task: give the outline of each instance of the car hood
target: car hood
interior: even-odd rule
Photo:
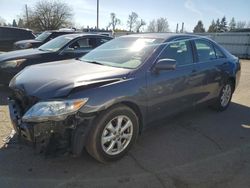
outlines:
[[[25,49],[23,50],[18,50],[4,53],[0,54],[0,63],[6,61],[20,59],[22,59],[30,56],[43,54],[49,52],[39,50],[37,49]]]
[[[129,73],[129,69],[125,69],[95,64],[84,62],[77,60],[67,60],[50,63],[40,64],[32,66],[26,68],[12,79],[10,83],[10,87],[14,90],[19,90],[29,96],[36,97],[40,99],[47,99],[63,97],[67,96],[74,88],[85,86],[89,86],[93,84],[101,84],[114,82],[123,79]]]
[[[33,39],[28,39],[30,40],[23,40],[16,42],[15,41],[15,45],[20,45],[28,43],[34,44],[35,43],[43,43],[41,41]]]

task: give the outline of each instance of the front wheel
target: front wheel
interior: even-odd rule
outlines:
[[[233,90],[233,84],[230,82],[226,82],[228,83],[225,83],[221,90],[219,97],[217,98],[215,104],[214,103],[214,108],[219,111],[223,111],[227,109],[229,106],[232,98]]]
[[[114,107],[102,113],[99,118],[95,122],[95,124],[90,132],[88,142],[86,147],[89,154],[99,161],[102,162],[109,162],[117,160],[124,156],[136,140],[138,133],[139,127],[138,118],[134,111],[128,107],[123,105],[114,106]]]

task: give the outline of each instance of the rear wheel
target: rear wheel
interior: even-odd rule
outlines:
[[[136,140],[138,134],[139,126],[138,122],[138,118],[134,111],[128,107],[123,105],[114,106],[114,107],[102,113],[98,119],[96,120],[95,124],[90,132],[88,142],[86,147],[89,154],[99,161],[102,162],[109,162],[117,160],[124,156]]]
[[[227,109],[229,107],[231,100],[233,92],[233,86],[232,82],[229,81],[225,83],[221,90],[219,97],[217,98],[215,103],[213,107],[217,110],[219,111],[223,111]]]

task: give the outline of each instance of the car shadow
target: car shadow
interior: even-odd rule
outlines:
[[[97,162],[84,151],[80,158],[76,158],[66,155],[62,155],[55,157],[47,157],[34,153],[33,149],[28,146],[22,144],[18,144],[15,136],[11,139],[9,145],[0,149],[0,182],[5,178],[8,183],[13,182],[17,183],[26,180],[26,187],[37,181],[42,188],[45,185],[51,186],[60,185],[71,187],[77,187],[84,184],[85,186],[102,184],[105,188],[105,185],[114,185],[109,182],[112,181],[116,184],[121,185],[125,183],[141,181],[141,178],[145,177],[147,183],[156,181],[154,177],[153,181],[150,177],[167,169],[171,169],[206,159],[250,144],[249,129],[245,129],[250,123],[250,108],[240,104],[232,103],[227,111],[223,112],[216,112],[207,108],[201,107],[181,113],[171,118],[156,122],[154,127],[149,128],[139,137],[137,142],[130,152],[122,160],[108,164],[101,164]]]

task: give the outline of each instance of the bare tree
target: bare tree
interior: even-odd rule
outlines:
[[[134,12],[133,12],[129,15],[127,23],[129,28],[130,33],[135,26],[137,22],[138,16],[138,14]]]
[[[23,19],[26,20],[30,20],[28,21],[30,22],[25,24],[31,27],[31,29],[38,30],[56,30],[62,27],[67,27],[71,25],[72,16],[72,11],[70,7],[65,3],[57,1],[52,1],[44,0],[36,3],[35,6],[28,10],[29,19]]]
[[[116,26],[121,24],[121,20],[117,18],[115,13],[111,13],[110,15],[111,19],[111,21],[108,26],[109,27],[111,27],[114,32],[116,28]]]
[[[5,25],[5,21],[1,16],[0,18],[0,26],[1,26]]]
[[[242,29],[246,27],[246,22],[244,21],[238,21],[236,25],[237,30],[238,29]]]
[[[151,32],[169,32],[170,30],[169,31],[169,26],[168,22],[166,18],[160,18],[156,20],[153,20],[149,23],[148,27],[148,31]]]
[[[136,26],[136,32],[139,33],[141,28],[146,25],[146,22],[142,19],[139,21],[137,21]]]
[[[169,32],[169,26],[168,22],[166,18],[159,18],[157,21],[157,32]]]
[[[150,21],[150,22],[147,29],[148,32],[157,32],[156,29],[156,22],[157,21],[154,20]]]

